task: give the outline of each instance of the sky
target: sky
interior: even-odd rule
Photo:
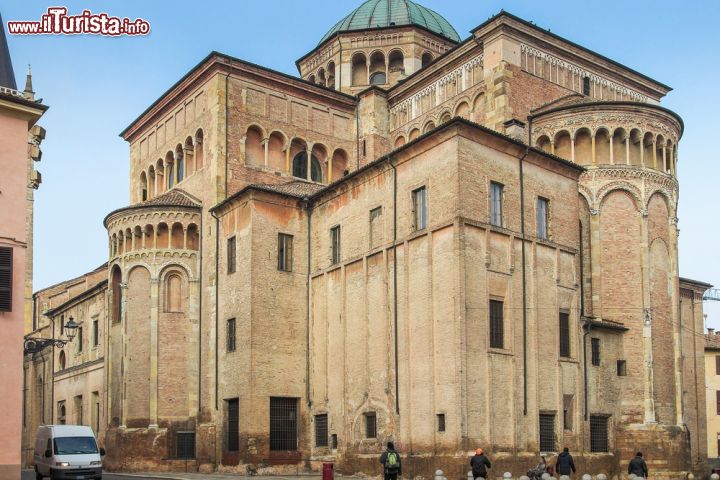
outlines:
[[[142,18],[151,24],[151,34],[142,37],[56,36],[7,36],[19,89],[24,88],[26,64],[32,64],[34,90],[50,108],[40,122],[47,131],[42,160],[37,166],[44,180],[35,196],[35,245],[34,286],[36,290],[89,271],[107,261],[107,234],[101,222],[107,213],[129,203],[129,148],[117,134],[213,49],[296,76],[295,60],[313,49],[327,30],[359,4],[361,0],[167,1],[86,1],[50,2],[0,0],[0,11],[4,21],[38,20],[49,6],[64,5],[72,15],[86,9],[119,17]],[[720,286],[720,159],[714,144],[720,138],[718,125],[720,62],[716,61],[720,46],[720,1],[608,0],[591,8],[588,3],[573,1],[421,0],[422,4],[442,14],[465,39],[470,30],[503,9],[675,88],[661,103],[683,117],[686,129],[679,146],[680,205],[679,209],[680,275]],[[709,326],[720,329],[720,302],[704,302]]]

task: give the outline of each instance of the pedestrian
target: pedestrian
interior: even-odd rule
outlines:
[[[648,476],[648,468],[646,463],[643,457],[642,452],[637,452],[635,457],[629,462],[628,469],[628,474],[635,474],[636,477],[647,478]]]
[[[491,469],[491,463],[487,457],[484,453],[482,448],[477,448],[474,456],[471,458],[470,463],[474,480],[477,480],[478,478],[485,479],[487,475],[487,469]]]
[[[382,454],[379,461],[383,465],[384,471],[384,480],[397,480],[397,476],[402,474],[402,469],[400,455],[395,449],[393,442],[389,441],[387,444],[387,449]]]
[[[558,457],[556,464],[556,469],[557,474],[562,475],[567,475],[569,476],[576,471],[572,455],[569,452],[569,448],[565,447]]]

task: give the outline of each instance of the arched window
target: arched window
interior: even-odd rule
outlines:
[[[121,274],[119,266],[114,266],[112,272],[111,286],[112,298],[112,322],[119,322],[121,318],[121,298],[122,294],[121,287]]]
[[[173,152],[169,151],[166,155],[165,161],[166,167],[166,171],[168,190],[172,188],[175,183],[174,160]]]
[[[433,57],[431,53],[427,52],[426,52],[422,55],[421,60],[421,64],[423,69],[433,61]]]
[[[386,83],[386,74],[383,72],[376,72],[370,75],[370,84],[373,85],[382,85]]]
[[[174,273],[167,276],[165,283],[166,291],[166,312],[182,312],[182,280],[179,274]]]
[[[384,53],[377,51],[371,55],[370,60],[370,85],[381,85],[387,82],[385,59]]]
[[[60,402],[59,401],[58,416],[58,420],[59,424],[63,425],[66,424],[66,411],[65,402],[64,401]]]
[[[184,155],[183,150],[181,145],[177,145],[175,155],[176,160],[177,176],[177,183],[181,182],[184,178]]]
[[[148,170],[147,183],[148,181],[148,199],[153,198],[155,195],[155,169],[153,165],[151,165]]]
[[[64,370],[66,367],[66,356],[64,351],[60,351],[59,356],[59,370]]]
[[[145,202],[148,198],[148,182],[146,173],[144,171],[141,173],[140,186],[140,200]]]
[[[394,50],[390,52],[388,59],[389,67],[389,79],[392,84],[404,76],[404,56],[402,51],[398,50]]]
[[[300,178],[307,179],[307,151],[302,151],[295,156],[293,160],[293,176]],[[321,165],[315,155],[312,155],[311,160],[311,173],[310,180],[317,182],[322,182],[322,170]]]
[[[330,62],[327,67],[327,75],[326,86],[329,88],[336,88],[335,83],[335,66],[334,62]]]
[[[366,85],[368,76],[367,63],[366,57],[363,53],[359,52],[352,56],[352,65],[351,76],[353,86]]]
[[[195,171],[203,168],[204,159],[203,138],[203,132],[200,128],[195,135],[194,151],[195,167]]]

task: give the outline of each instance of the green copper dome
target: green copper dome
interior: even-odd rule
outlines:
[[[457,32],[447,20],[437,13],[410,0],[366,0],[365,2],[341,20],[326,33],[319,43],[321,44],[338,32],[395,26],[417,25],[427,29],[455,42],[459,42],[460,38]]]

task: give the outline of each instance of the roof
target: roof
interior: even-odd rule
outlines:
[[[322,38],[317,44],[321,44],[338,32],[397,26],[416,25],[427,29],[455,42],[459,42],[460,38],[453,26],[443,17],[434,11],[409,0],[367,0],[334,25]]]
[[[108,280],[106,279],[99,282],[90,288],[78,294],[56,307],[45,312],[45,316],[51,317],[67,309],[80,301],[93,296],[107,287]]]
[[[326,185],[300,180],[295,180],[282,184],[250,184],[230,196],[210,209],[211,212],[218,210],[228,203],[250,190],[263,191],[273,193],[277,193],[299,199],[306,199],[316,194],[326,188]]]
[[[705,350],[715,350],[720,351],[720,332],[717,333],[705,334]]]
[[[4,87],[17,90],[17,86],[15,78],[7,40],[5,35],[4,26],[1,15],[0,16],[0,87]]]
[[[146,208],[161,207],[170,207],[193,208],[198,209],[202,207],[201,203],[198,199],[181,189],[177,188],[173,189],[149,200],[144,202],[138,203],[115,210],[107,214],[103,222],[107,227],[107,220],[114,214],[129,210]]]
[[[679,279],[681,283],[690,284],[701,287],[710,288],[711,288],[715,285],[713,285],[709,283],[684,277],[679,277]]]

